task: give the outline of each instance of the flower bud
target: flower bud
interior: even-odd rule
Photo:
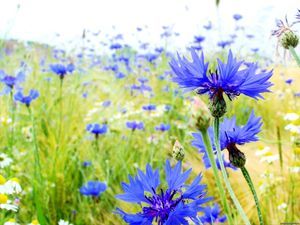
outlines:
[[[194,99],[193,112],[193,117],[196,121],[195,122],[196,128],[201,131],[204,131],[208,129],[210,125],[211,120],[211,116],[208,109],[206,104],[198,98],[196,98]]]
[[[211,99],[211,100],[209,108],[212,116],[216,118],[220,118],[221,117],[225,114],[227,110],[226,103],[223,96],[222,92],[218,93]]]
[[[229,152],[229,157],[230,163],[234,166],[238,168],[240,168],[244,167],[245,163],[246,163],[246,159],[245,154],[238,149],[235,144],[230,144],[227,148]]]
[[[185,155],[184,151],[184,147],[182,146],[178,140],[176,140],[173,147],[172,153],[172,157],[178,161],[182,161],[183,160]]]
[[[299,42],[299,38],[295,33],[291,31],[288,31],[284,33],[281,39],[281,44],[285,49],[289,49],[290,47],[294,48],[297,47],[297,46]]]

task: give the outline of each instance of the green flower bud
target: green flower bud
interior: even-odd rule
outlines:
[[[195,123],[197,129],[201,131],[204,131],[208,129],[210,125],[211,121],[211,116],[209,110],[204,102],[197,98],[194,99],[193,116],[194,120],[196,120]]]
[[[288,31],[284,33],[281,39],[281,44],[285,49],[289,49],[290,47],[294,48],[297,47],[297,46],[299,42],[299,38],[295,33],[291,31]]]
[[[223,94],[221,91],[214,96],[213,97],[210,103],[209,110],[210,108],[211,114],[212,116],[216,118],[220,118],[221,117],[225,114],[227,110],[226,103],[224,99]]]
[[[185,155],[184,151],[184,147],[182,146],[178,140],[176,140],[173,147],[172,153],[172,157],[178,161],[182,161],[183,160]]]
[[[229,157],[230,163],[234,166],[238,168],[240,168],[244,167],[245,163],[246,163],[246,159],[245,154],[238,149],[235,144],[230,144],[232,145],[227,146],[227,148],[229,152]]]

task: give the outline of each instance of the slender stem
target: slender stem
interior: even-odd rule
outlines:
[[[12,154],[14,145],[14,133],[15,117],[15,109],[13,96],[14,94],[13,88],[10,93],[11,109],[11,119],[12,117],[11,127],[10,142],[9,140],[11,154]]]
[[[226,187],[227,188],[232,199],[240,215],[244,221],[246,225],[251,225],[250,221],[249,220],[241,206],[236,196],[235,195],[228,178],[228,176],[224,166],[223,158],[221,153],[219,135],[219,118],[215,117],[217,118],[214,118],[214,137],[217,153],[217,157],[220,164],[221,170]]]
[[[41,169],[39,153],[36,135],[34,119],[34,116],[30,108],[30,106],[27,106],[28,112],[31,118],[34,147],[34,159],[35,157],[34,170],[33,189],[33,194],[37,212],[37,214],[40,224],[44,225],[47,224],[46,218],[45,217],[43,213],[42,205],[40,202],[41,195],[43,188],[43,181],[41,173]]]
[[[300,59],[294,48],[290,46],[289,49],[290,52],[293,57],[297,63],[297,64],[300,68]]]
[[[255,202],[256,206],[259,219],[260,225],[264,225],[261,211],[258,199],[253,183],[249,174],[246,168],[244,167],[242,167],[241,170],[248,185],[253,195]]]
[[[276,129],[278,145],[279,156],[280,162],[281,172],[283,169],[283,161],[282,150],[281,135],[280,128],[281,127],[277,126]]]
[[[233,221],[232,216],[229,209],[228,203],[226,197],[224,188],[222,187],[222,183],[220,177],[218,173],[218,170],[215,159],[211,144],[209,136],[207,130],[206,130],[201,131],[201,132],[208,157],[213,170],[213,172],[218,189],[221,197],[222,203],[226,213],[229,223],[229,224],[233,224]]]

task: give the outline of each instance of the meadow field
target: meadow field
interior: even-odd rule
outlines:
[[[221,180],[226,199],[222,199],[213,170],[204,162],[205,148],[200,149],[195,141],[195,133],[202,133],[201,122],[213,124],[213,119],[209,111],[214,94],[203,94],[198,90],[184,89],[174,63],[179,63],[184,55],[190,63],[193,50],[201,58],[202,51],[201,42],[206,40],[196,35],[189,49],[182,51],[169,51],[167,46],[153,46],[149,43],[141,43],[138,48],[130,46],[120,34],[104,40],[102,34],[84,30],[82,42],[76,49],[66,50],[49,45],[15,40],[1,40],[0,81],[0,113],[0,223],[5,225],[22,224],[72,224],[77,225],[164,224],[246,224],[226,188],[225,180]],[[257,49],[245,48],[241,51],[237,47],[231,52],[241,63],[240,68],[252,68],[247,62],[256,62],[256,76],[270,74],[267,84],[265,80],[252,90],[259,92],[261,85],[267,85],[259,98],[235,92],[233,97],[224,92],[227,109],[221,120],[235,116],[237,124],[242,130],[253,110],[256,117],[262,117],[252,127],[261,123],[260,129],[240,145],[237,141],[238,149],[246,155],[246,167],[252,179],[259,201],[262,217],[259,222],[255,201],[240,169],[230,164],[227,150],[222,151],[225,161],[225,170],[237,199],[251,224],[273,225],[282,223],[299,224],[300,220],[300,83],[300,70],[293,57],[286,57],[284,61],[261,55]],[[230,48],[239,45],[233,40],[220,44],[212,51],[203,50],[205,62],[209,62],[207,73],[215,74],[222,73],[217,58],[226,64]],[[193,168],[188,177],[182,178],[187,174],[170,175],[165,167],[166,163],[174,167],[180,161],[183,171]],[[213,197],[196,204],[196,216],[187,213],[190,209],[182,208],[180,216],[174,215],[182,207],[193,207],[190,202],[206,197]],[[183,59],[180,69],[190,77],[195,68]],[[146,171],[147,164],[159,170],[160,182],[154,179],[157,175],[148,170],[144,178],[140,171]],[[202,175],[203,190],[198,186],[188,186],[198,174]],[[164,27],[162,35],[164,43],[176,35]],[[155,201],[164,212],[159,214],[154,206],[147,208],[144,204]],[[89,40],[98,38],[106,43],[95,47]],[[162,192],[168,185],[174,187],[174,192]],[[228,202],[229,210],[225,210],[223,200]],[[187,191],[192,195],[181,201]],[[166,203],[177,206],[166,209]],[[182,219],[171,222],[171,216]],[[219,177],[222,173],[218,159]],[[180,196],[175,202],[173,196]],[[246,35],[237,31],[238,36]],[[144,32],[140,27],[136,32]],[[144,203],[136,199],[144,198]]]

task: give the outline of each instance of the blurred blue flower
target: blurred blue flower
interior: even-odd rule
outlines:
[[[92,165],[92,162],[90,161],[83,161],[82,166],[84,167],[88,167]]]
[[[205,37],[203,36],[198,35],[200,36],[194,36],[194,42],[197,43],[202,43],[205,39]]]
[[[170,125],[168,124],[161,123],[160,125],[155,127],[156,130],[159,131],[165,132],[166,131],[170,130]]]
[[[59,78],[63,79],[65,76],[66,75],[73,72],[75,69],[75,68],[74,64],[69,64],[65,66],[66,65],[60,64],[51,64],[50,66],[50,70],[57,75],[61,77]]]
[[[156,110],[156,105],[150,104],[148,105],[146,105],[142,106],[142,109],[146,111],[152,111]]]
[[[24,104],[28,107],[30,106],[31,102],[39,97],[39,92],[36,90],[32,89],[32,91],[31,89],[28,96],[23,95],[23,93],[21,92],[17,92],[14,96],[15,101],[18,101]]]
[[[199,174],[190,185],[185,183],[191,173],[191,169],[181,173],[181,162],[178,162],[173,169],[167,159],[165,169],[168,188],[165,190],[159,188],[160,184],[159,170],[153,170],[149,164],[147,165],[145,173],[138,169],[138,173],[135,177],[129,176],[129,184],[123,182],[122,185],[124,193],[116,196],[117,198],[130,203],[137,203],[142,207],[140,212],[133,214],[129,214],[118,208],[117,208],[116,213],[120,215],[127,224],[134,225],[140,224],[147,225],[151,225],[155,220],[158,225],[175,225],[188,224],[188,220],[198,221],[197,214],[204,209],[201,205],[213,199],[205,197],[206,193],[205,190],[207,186],[200,184],[202,178]]]
[[[211,99],[222,98],[224,92],[230,100],[239,95],[243,94],[255,99],[263,98],[260,93],[269,92],[269,87],[273,85],[269,80],[272,75],[272,71],[258,73],[256,72],[258,68],[257,64],[251,63],[248,68],[240,68],[244,61],[237,61],[233,56],[231,51],[229,51],[227,63],[223,63],[220,59],[218,62],[216,73],[211,73],[207,76],[208,67],[208,63],[205,64],[203,52],[200,58],[195,51],[191,50],[193,62],[189,62],[185,57],[181,58],[178,54],[178,60],[173,59],[170,63],[170,65],[174,73],[173,81],[179,84],[180,87],[189,91],[196,90],[198,94],[208,94]]]
[[[133,131],[138,130],[142,130],[144,129],[144,125],[143,122],[130,121],[126,122],[126,124],[127,128],[131,129]]]
[[[109,107],[111,105],[111,101],[109,100],[105,101],[102,103],[103,108],[104,107]]]
[[[219,41],[217,44],[218,46],[224,49],[227,45],[228,46],[232,44],[232,41]]]
[[[207,30],[211,30],[212,28],[212,24],[210,20],[208,23],[209,24],[202,26]]]
[[[214,204],[212,207],[208,206],[204,208],[204,214],[200,217],[200,221],[205,225],[205,224],[209,224],[210,225],[222,223],[226,222],[227,219],[225,215],[221,215],[220,216],[221,212],[220,208],[218,204]]]
[[[107,185],[106,184],[99,181],[88,181],[87,183],[80,188],[80,193],[83,195],[87,196],[98,197],[107,189]]]
[[[10,93],[13,88],[18,87],[20,83],[25,81],[25,73],[22,71],[18,71],[16,75],[17,76],[12,76],[8,75],[2,70],[0,70],[0,83],[1,81],[4,85],[5,83],[4,91],[3,89],[2,94],[6,94]]]
[[[89,124],[86,126],[86,130],[93,134],[97,137],[100,135],[105,134],[107,132],[108,128],[106,124],[101,125],[96,123],[94,124]]]
[[[111,44],[110,47],[111,50],[117,50],[122,48],[122,45],[118,43],[114,43],[116,44]]]
[[[290,85],[292,84],[293,80],[294,79],[289,79],[285,80],[285,84],[286,83]]]
[[[234,20],[238,21],[239,20],[243,18],[242,15],[238,14],[234,14],[233,16]]]

